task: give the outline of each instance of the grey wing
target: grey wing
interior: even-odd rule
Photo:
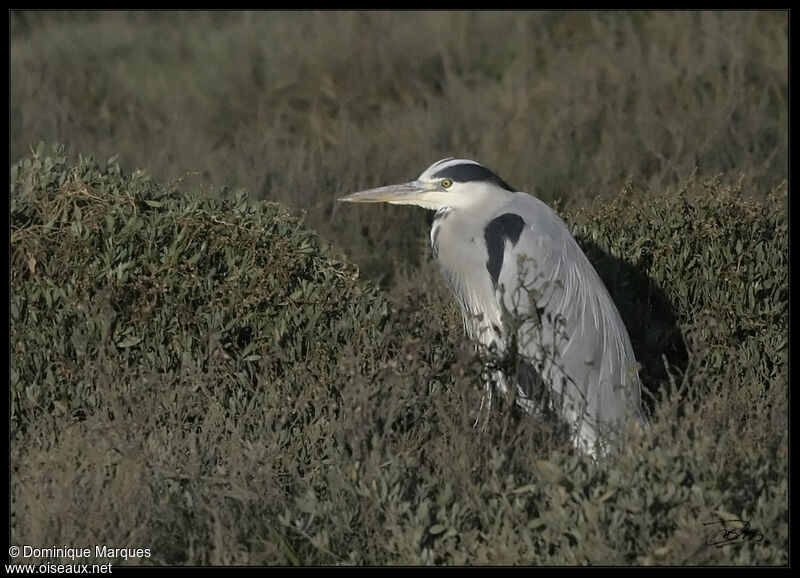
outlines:
[[[497,285],[498,297],[514,320],[504,324],[505,331],[514,332],[520,352],[533,366],[550,392],[550,402],[574,428],[582,444],[589,447],[630,415],[643,419],[640,407],[640,386],[630,339],[618,311],[600,278],[561,219],[545,203],[526,195],[514,209],[527,223],[515,245],[507,242]]]

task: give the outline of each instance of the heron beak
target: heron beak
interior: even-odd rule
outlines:
[[[340,202],[371,203],[384,202],[394,204],[403,204],[424,205],[427,200],[425,196],[435,190],[435,185],[418,181],[413,181],[406,183],[386,186],[354,193],[338,199]]]

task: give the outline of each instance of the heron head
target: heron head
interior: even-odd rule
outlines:
[[[379,202],[415,205],[434,210],[467,206],[479,202],[484,195],[495,193],[499,190],[513,192],[513,189],[488,169],[473,160],[447,158],[433,164],[421,174],[418,179],[410,182],[386,186],[354,193],[339,199],[344,202],[371,203]]]

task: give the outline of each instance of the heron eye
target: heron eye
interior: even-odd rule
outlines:
[[[442,187],[446,189],[451,187],[453,183],[454,182],[450,179],[443,179],[440,183]]]

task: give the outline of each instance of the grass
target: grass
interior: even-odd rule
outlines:
[[[37,546],[98,544],[151,548],[151,557],[113,562],[160,564],[788,564],[788,15],[784,12],[559,12],[107,13],[11,12],[11,420],[12,542]],[[357,189],[412,178],[437,158],[452,155],[478,159],[512,184],[557,204],[614,295],[631,334],[649,395],[650,431],[631,433],[619,455],[597,464],[550,438],[541,425],[498,407],[483,431],[471,427],[481,394],[480,361],[462,335],[458,313],[429,255],[425,213],[405,207],[338,207],[334,198]],[[706,546],[704,523],[721,519],[747,518],[765,539],[721,548]],[[68,149],[35,145],[41,140],[63,142]]]
[[[370,276],[393,275],[395,264],[385,264],[386,255],[416,265],[423,251],[425,223],[419,212],[393,208],[364,211],[335,207],[335,197],[350,191],[415,177],[432,162],[449,155],[474,158],[498,172],[506,181],[550,201],[559,199],[565,204],[589,198],[614,196],[629,177],[653,195],[684,185],[696,170],[700,179],[718,174],[731,184],[743,173],[745,191],[770,191],[788,175],[788,17],[786,12],[530,12],[526,13],[428,12],[85,13],[13,12],[11,23],[11,128],[12,162],[41,140],[67,142],[73,150],[105,158],[119,154],[127,169],[144,168],[163,183],[177,178],[215,193],[221,187],[248,189],[253,197],[273,200],[307,212],[309,224],[338,245]]]

